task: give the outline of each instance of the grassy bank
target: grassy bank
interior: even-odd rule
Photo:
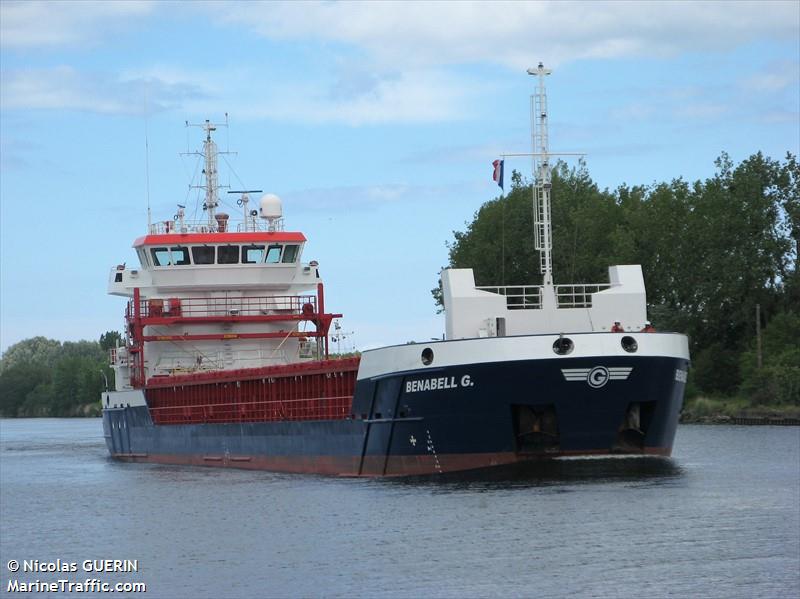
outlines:
[[[800,405],[754,405],[746,400],[739,398],[712,398],[700,396],[685,400],[681,416],[681,423],[729,423],[735,420],[744,419],[781,420],[791,419],[800,420]]]

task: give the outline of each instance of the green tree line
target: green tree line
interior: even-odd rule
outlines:
[[[715,162],[717,172],[710,178],[692,183],[680,178],[665,182],[601,190],[592,179],[583,161],[572,169],[560,161],[552,170],[553,267],[555,284],[607,282],[607,266],[615,264],[642,264],[647,290],[648,313],[657,329],[688,333],[693,362],[688,395],[744,397],[755,403],[786,403],[800,406],[800,282],[796,268],[800,219],[800,169],[794,154],[777,161],[758,153],[735,165],[724,152]],[[473,268],[477,285],[521,285],[541,282],[533,239],[532,190],[530,184],[514,171],[510,192],[482,205],[464,231],[453,231],[454,239],[448,243],[450,268]],[[763,366],[756,365],[756,305],[760,305]],[[441,306],[441,288],[431,290]]]
[[[106,381],[113,387],[113,372],[108,365],[108,349],[115,346],[120,338],[119,333],[111,331],[102,335],[98,341],[61,342],[40,336],[24,340],[9,347],[0,360],[0,415],[7,417],[53,417],[98,415],[101,409],[100,395],[106,387]]]

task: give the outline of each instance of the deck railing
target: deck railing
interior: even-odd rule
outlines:
[[[477,289],[506,296],[506,304],[508,309],[541,309],[541,294],[542,286],[482,286],[475,289]]]
[[[508,309],[542,309],[542,294],[543,286],[480,286],[475,288],[477,289],[506,296],[506,305]],[[559,308],[592,308],[592,294],[609,288],[613,285],[607,283],[601,284],[584,284],[558,285],[554,286],[557,306]]]
[[[180,221],[161,221],[149,224],[149,234],[153,235],[158,234],[212,233],[234,232],[283,231],[283,219],[274,219],[272,223],[260,218],[251,218],[246,221],[229,219],[223,228],[217,223],[211,224],[206,220],[185,220],[181,223]]]
[[[139,312],[140,316],[146,318],[170,317],[179,318],[233,316],[299,315],[304,313],[313,314],[317,313],[317,297],[312,295],[297,296],[217,297],[161,298],[140,299]],[[128,308],[129,319],[134,317],[134,302],[130,301]]]
[[[592,294],[607,289],[612,285],[607,283],[605,284],[585,284],[559,285],[555,286],[557,306],[560,308],[592,308]]]

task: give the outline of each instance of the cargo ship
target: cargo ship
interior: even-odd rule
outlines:
[[[203,122],[203,221],[189,221],[181,205],[172,220],[148,223],[148,232],[133,243],[140,265],[112,267],[108,281],[109,293],[127,298],[124,342],[110,352],[115,386],[102,394],[104,436],[110,455],[117,460],[350,476],[408,476],[479,470],[571,456],[671,454],[689,365],[688,340],[683,334],[654,332],[647,321],[644,279],[640,265],[611,265],[606,283],[554,285],[551,265],[550,178],[545,77],[551,72],[540,64],[527,72],[539,79],[531,99],[534,178],[533,193],[535,243],[540,255],[540,285],[476,287],[472,269],[444,269],[441,276],[446,331],[442,340],[383,347],[345,358],[330,353],[331,324],[342,315],[328,311],[318,261],[304,261],[305,235],[285,229],[281,198],[267,193],[251,206],[250,190],[237,192],[240,220],[220,211],[215,123]]]

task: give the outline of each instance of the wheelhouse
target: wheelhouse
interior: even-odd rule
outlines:
[[[219,233],[210,235],[184,234],[148,235],[137,240],[134,244],[142,269],[147,270],[157,270],[181,267],[208,267],[217,265],[250,267],[257,266],[295,266],[301,259],[305,238],[301,233],[246,233],[232,234]]]

